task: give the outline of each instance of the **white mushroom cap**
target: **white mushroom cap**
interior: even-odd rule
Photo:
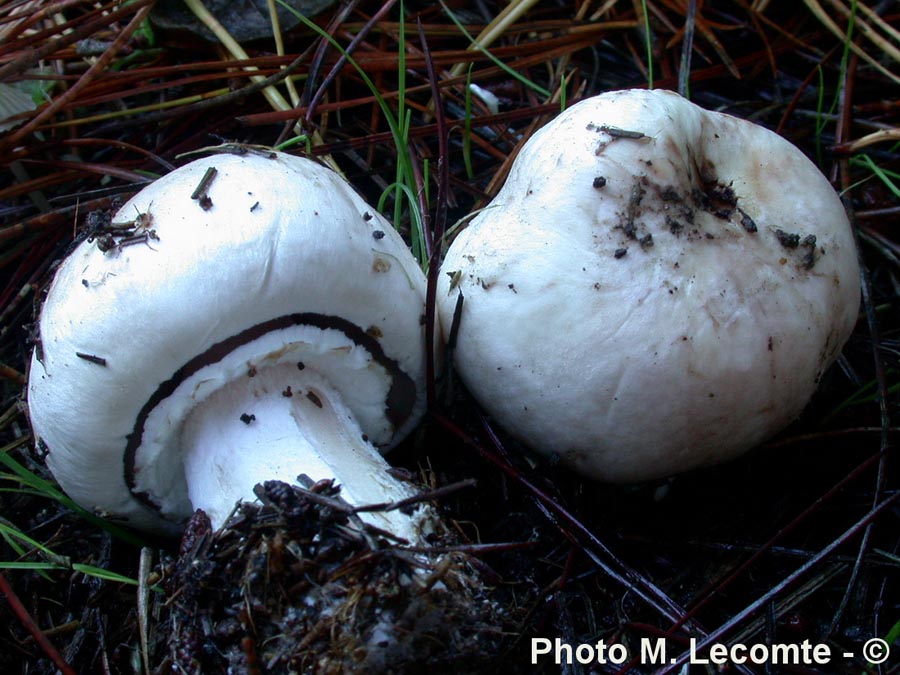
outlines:
[[[858,268],[850,227],[842,205],[828,181],[798,149],[770,131],[743,120],[702,109],[670,91],[611,92],[577,103],[539,131],[523,146],[500,193],[453,241],[444,262],[437,309],[447,334],[459,292],[464,296],[454,357],[455,368],[476,398],[514,437],[592,477],[615,482],[649,479],[728,459],[762,442],[798,416],[853,329],[859,305]]]
[[[413,428],[424,409],[424,277],[399,234],[336,174],[312,161],[283,154],[251,152],[242,155],[220,154],[195,161],[150,184],[121,208],[112,223],[129,222],[127,231],[86,240],[62,263],[52,283],[40,317],[39,343],[31,365],[28,400],[33,429],[48,449],[47,463],[63,488],[76,502],[141,527],[173,532],[193,509],[184,468],[186,421],[194,409],[220,413],[213,396],[228,387],[247,413],[244,421],[204,422],[207,428],[265,429],[273,448],[291,419],[296,430],[311,436],[335,434],[300,425],[315,417],[310,406],[341,419],[343,435],[357,438],[361,455],[375,454],[338,482],[372,481],[371,471],[385,466],[371,446],[388,449]],[[209,495],[201,504],[219,525],[235,503],[234,488],[251,500],[253,482],[241,475],[196,489]],[[287,463],[288,474],[265,476],[294,482],[304,463]],[[194,459],[213,473],[229,460]],[[212,452],[208,438],[195,453]],[[386,499],[409,496],[405,486]],[[267,427],[269,409],[280,425]]]

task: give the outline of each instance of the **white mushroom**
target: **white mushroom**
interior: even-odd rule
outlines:
[[[858,269],[851,231],[842,205],[828,181],[799,150],[772,132],[741,119],[706,111],[669,91],[611,92],[576,104],[536,133],[522,148],[500,193],[455,239],[444,261],[438,308],[445,331],[450,329],[459,293],[464,295],[454,356],[455,369],[477,399],[514,437],[594,478],[613,482],[649,479],[728,459],[764,441],[797,417],[854,328],[859,302]]]
[[[390,476],[380,452],[394,446],[416,423],[424,409],[424,277],[400,236],[336,174],[312,161],[283,154],[253,152],[220,154],[192,162],[149,185],[123,206],[112,222],[81,243],[59,267],[43,306],[29,380],[28,401],[33,428],[47,450],[47,463],[65,491],[80,504],[142,528],[174,533],[196,507],[205,510],[219,527],[239,500],[252,500],[254,484],[271,478],[292,482],[302,473],[315,480],[335,477],[346,500],[354,504],[394,501],[411,496],[412,488]],[[395,511],[365,515],[364,520],[414,541],[422,524],[422,511],[412,518]]]

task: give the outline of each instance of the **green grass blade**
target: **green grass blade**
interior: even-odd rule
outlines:
[[[472,127],[471,123],[472,113],[472,94],[471,89],[473,64],[469,64],[466,80],[466,84],[464,96],[464,120],[463,143],[463,160],[467,178],[471,180],[474,178],[474,173],[472,161]]]
[[[445,3],[441,0],[440,4],[451,20],[461,32],[479,52],[483,54],[499,67],[512,77],[527,87],[547,98],[551,97],[551,92],[518,73],[491,53],[488,49],[484,47],[467,31],[465,27]]]
[[[41,572],[54,571],[73,571],[99,579],[120,583],[137,586],[137,580],[96,566],[77,563],[69,565],[49,562],[30,562],[26,561],[8,562],[0,561],[0,569],[9,570],[28,570]]]
[[[900,186],[896,181],[900,181],[900,173],[884,169],[875,162],[869,154],[860,154],[851,159],[851,163],[869,169],[878,179],[882,181],[885,185],[896,197],[900,198]]]
[[[397,182],[407,186],[415,185],[408,139],[410,112],[405,106],[405,41],[405,28],[405,14],[401,14],[400,25],[401,26],[399,47],[400,59],[398,67],[400,71],[398,90],[400,101],[398,108],[402,115],[395,115],[375,84],[360,65],[335,39],[316,24],[282,1],[278,0],[279,4],[292,14],[308,28],[324,39],[343,56],[357,72],[375,99],[389,127],[396,148],[398,167]],[[414,225],[411,230],[412,247],[418,261],[424,267],[427,263],[424,243],[425,237],[424,230],[418,228],[423,221],[421,215],[417,213],[418,207],[416,200],[409,200],[407,206],[411,214],[411,221]],[[395,203],[395,228],[403,208]],[[379,211],[383,212],[383,208],[379,205]]]
[[[5,522],[0,522],[0,532],[6,540],[12,544],[12,540],[17,540],[30,546],[33,551],[37,551],[46,558],[50,562],[67,568],[71,566],[71,562],[67,557],[57,554],[45,545],[30,537],[17,528]],[[20,555],[25,555],[28,553],[18,547],[14,547]]]
[[[645,42],[647,60],[648,82],[648,88],[652,90],[654,87],[654,76],[653,72],[654,66],[653,61],[652,36],[648,8],[646,0],[641,0],[642,11]]]
[[[109,532],[114,536],[128,543],[139,547],[145,545],[145,541],[140,537],[125,529],[97,516],[79,505],[52,484],[33,473],[14,459],[9,453],[9,446],[0,449],[0,465],[4,466],[21,480],[23,484],[45,497],[58,502],[100,528]]]

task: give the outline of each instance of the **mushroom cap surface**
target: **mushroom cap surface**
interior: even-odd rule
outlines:
[[[453,359],[456,370],[481,405],[515,438],[595,479],[629,482],[656,478],[734,457],[776,433],[798,416],[854,328],[859,304],[858,268],[852,233],[842,204],[827,180],[797,148],[771,131],[729,115],[706,111],[671,92],[630,90],[599,95],[572,106],[525,142],[498,196],[460,232],[446,254],[438,292],[438,310],[445,334],[449,334],[459,292],[464,295]]]
[[[42,310],[28,388],[28,402],[33,429],[48,450],[47,463],[64,490],[79,504],[143,528],[174,532],[192,510],[187,497],[179,444],[181,428],[190,409],[234,378],[253,377],[257,369],[295,364],[297,369],[308,368],[335,388],[369,440],[383,450],[395,444],[414,426],[424,409],[424,276],[398,233],[337,174],[313,161],[284,154],[252,152],[241,154],[218,154],[194,161],[149,184],[122,207],[111,223],[129,223],[128,237],[119,235],[104,253],[97,236],[81,242],[57,269]]]

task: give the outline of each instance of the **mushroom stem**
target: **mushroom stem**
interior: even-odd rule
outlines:
[[[304,474],[314,480],[334,478],[341,487],[341,496],[353,506],[399,501],[414,495],[412,488],[388,474],[389,466],[377,449],[367,440],[358,423],[337,392],[326,380],[309,371],[298,373],[296,368],[282,364],[260,370],[252,376],[232,381],[195,406],[185,421],[182,436],[188,493],[193,508],[205,510],[215,528],[220,527],[239,501],[253,501],[255,484],[274,479],[296,484],[298,476]],[[422,542],[421,528],[426,515],[419,509],[412,517],[398,510],[360,513],[361,520],[415,544]]]

